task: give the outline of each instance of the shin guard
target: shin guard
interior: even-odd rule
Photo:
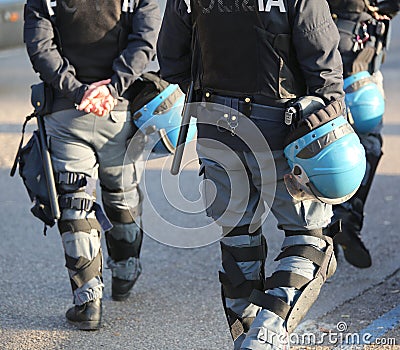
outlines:
[[[319,295],[321,288],[326,279],[332,276],[336,269],[336,261],[333,248],[333,241],[331,237],[333,231],[340,232],[340,223],[331,226],[330,228],[304,231],[285,231],[286,237],[282,251],[276,259],[281,260],[286,258],[290,267],[290,260],[294,257],[293,261],[299,258],[306,259],[310,266],[315,266],[314,271],[313,278],[308,278],[304,275],[296,272],[294,266],[289,270],[278,270],[272,274],[272,276],[266,279],[265,284],[266,290],[272,290],[276,288],[294,288],[297,292],[296,298],[292,302],[288,302],[277,296],[256,290],[253,291],[249,300],[256,305],[272,312],[285,320],[286,328],[288,332],[292,332],[304,317],[311,307]]]
[[[256,313],[249,309],[255,306],[249,304],[248,299],[254,289],[260,290],[264,290],[264,268],[267,251],[267,247],[265,239],[260,229],[251,234],[248,231],[248,226],[232,229],[229,234],[221,242],[222,264],[223,270],[219,274],[219,279],[222,285],[221,287],[222,299],[225,312],[230,329],[231,335],[234,342],[245,333],[248,331],[254,319]],[[252,236],[254,238],[259,236],[259,242],[253,245],[249,244]],[[250,280],[245,274],[253,276]],[[242,243],[247,240],[247,244]]]

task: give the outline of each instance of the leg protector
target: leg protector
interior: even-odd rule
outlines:
[[[113,228],[105,233],[108,253],[109,257],[107,260],[108,267],[111,268],[113,277],[124,280],[133,281],[137,279],[141,273],[141,266],[139,260],[143,237],[143,231],[135,222],[127,223],[121,223],[113,222]]]
[[[60,220],[58,224],[61,235],[65,253],[66,266],[68,270],[72,289],[74,296],[74,304],[81,305],[89,301],[102,297],[103,282],[102,277],[102,256],[100,240],[100,225],[96,219],[78,219],[76,220]]]
[[[339,205],[334,206],[334,210],[335,218],[342,220],[343,231],[335,236],[335,243],[340,244],[343,249],[345,259],[351,264],[359,268],[367,268],[371,266],[372,262],[370,254],[368,250],[365,246],[361,238],[361,231],[363,226],[364,216],[364,208],[377,168],[380,159],[382,155],[379,148],[382,143],[380,135],[372,136],[369,137],[375,141],[375,153],[367,148],[367,169],[361,185],[355,195],[346,202]]]
[[[340,231],[340,222],[333,224],[330,228],[305,231],[285,231],[286,239],[285,239],[282,251],[276,259],[282,261],[277,271],[273,273],[271,277],[267,278],[265,282],[265,287],[272,293],[267,293],[257,290],[253,290],[249,300],[256,305],[272,312],[282,318],[285,322],[287,331],[292,332],[304,317],[319,295],[322,286],[326,279],[332,276],[336,269],[336,261],[333,249],[333,239],[325,235],[334,235],[330,232],[336,232]],[[312,278],[305,277],[306,273],[304,275],[292,271],[299,269],[295,267],[299,257],[308,260],[308,266],[314,266],[312,276]],[[286,300],[277,296],[271,291],[284,288],[290,288],[295,290],[296,296],[291,300]],[[308,271],[307,275],[311,276]]]
[[[60,195],[59,199],[59,203],[62,213],[58,225],[64,248],[66,263],[68,270],[72,289],[74,297],[74,304],[81,305],[89,301],[102,297],[103,284],[102,275],[103,264],[100,237],[101,228],[94,211],[93,206],[95,199],[95,190],[96,180],[79,173],[64,172],[56,173],[57,188]]]
[[[221,293],[223,304],[233,341],[236,343],[243,334],[247,332],[255,317],[254,305],[251,305],[247,300],[254,289],[260,290],[264,290],[264,268],[267,251],[267,247],[265,239],[260,229],[253,233],[249,234],[249,226],[242,226],[233,229],[220,241],[222,257],[222,269],[224,270],[219,272],[219,279],[221,283]]]

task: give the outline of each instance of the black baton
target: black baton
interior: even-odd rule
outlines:
[[[43,116],[37,114],[37,121],[40,141],[42,157],[44,173],[45,173],[46,180],[49,197],[50,204],[52,215],[54,219],[59,219],[61,215],[60,216],[60,211],[58,201],[56,187],[53,170],[52,163],[49,150],[47,145],[47,141],[44,123]]]
[[[182,119],[180,128],[176,147],[170,171],[172,175],[177,175],[179,172],[187,136],[190,124],[191,114],[191,110],[190,105],[192,101],[193,95],[194,85],[193,80],[188,89],[185,99],[182,115]]]

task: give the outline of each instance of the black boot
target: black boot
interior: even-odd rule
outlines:
[[[66,317],[69,323],[75,325],[78,329],[83,330],[97,330],[101,327],[102,307],[102,302],[100,298],[93,300],[88,302],[82,305],[71,307],[66,313]]]
[[[131,280],[132,281],[120,279],[116,277],[112,277],[112,299],[116,301],[123,301],[127,299],[130,295],[131,290],[135,283],[137,279]]]
[[[372,263],[370,254],[361,239],[361,232],[363,221],[363,207],[362,202],[355,199],[352,202],[352,209],[347,209],[342,206],[338,205],[334,207],[335,219],[342,219],[342,231],[335,236],[334,241],[342,247],[345,259],[352,265],[359,268],[366,268],[370,267]]]

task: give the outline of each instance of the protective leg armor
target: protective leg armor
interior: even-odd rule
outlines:
[[[372,260],[369,251],[365,246],[361,238],[361,230],[363,226],[364,216],[364,207],[382,154],[382,137],[378,134],[370,134],[361,138],[361,140],[366,150],[367,168],[361,185],[353,197],[346,202],[339,205],[334,206],[335,219],[342,219],[343,231],[336,236],[334,242],[342,246],[345,259],[354,266],[361,268],[367,268],[371,266]]]
[[[223,227],[225,237],[220,241],[222,257],[222,271],[219,272],[219,279],[222,285],[221,290],[223,304],[233,340],[235,344],[235,349],[239,349],[241,342],[255,317],[259,308],[249,303],[248,299],[254,289],[262,291],[264,288],[264,278],[265,280],[264,268],[267,251],[267,247],[265,239],[260,229],[252,233],[249,233],[249,226],[242,226],[231,229]]]
[[[332,276],[336,269],[336,260],[334,255],[332,238],[327,236],[340,231],[340,223],[336,223],[329,228],[303,231],[285,231],[285,239],[282,247],[282,251],[276,259],[280,263],[276,271],[265,282],[266,292],[254,289],[248,301],[266,310],[270,311],[284,320],[283,324],[289,333],[293,331],[304,317],[319,295],[322,286],[326,279]],[[258,332],[258,338],[264,338],[268,343],[268,329],[257,328],[253,330]],[[252,326],[263,323],[255,321]]]
[[[89,178],[82,174],[66,172],[56,173],[56,181],[58,185],[59,199],[59,203],[62,214],[58,224],[59,231],[62,237],[62,241],[65,253],[66,265],[68,269],[75,305],[81,305],[88,302],[102,297],[103,286],[102,273],[102,256],[100,238],[101,227],[96,217],[93,207],[95,199],[95,180]]]
[[[113,222],[113,228],[105,234],[108,252],[107,264],[112,270],[112,277],[135,282],[141,273],[141,266],[139,260],[143,236],[143,233],[141,229],[135,222],[129,223],[119,223]]]

